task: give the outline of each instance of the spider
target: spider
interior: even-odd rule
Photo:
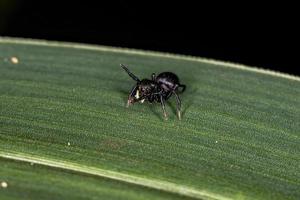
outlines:
[[[128,107],[136,102],[141,102],[142,104],[145,100],[151,103],[160,101],[165,121],[168,119],[165,107],[165,101],[169,99],[173,94],[176,98],[177,104],[177,115],[179,120],[181,120],[181,101],[177,93],[182,92],[181,93],[185,91],[186,87],[185,85],[180,84],[179,79],[175,73],[169,72],[163,72],[156,76],[155,73],[152,73],[151,80],[147,79],[143,79],[141,80],[132,73],[129,70],[124,64],[119,65],[124,69],[133,80],[136,81],[136,84],[131,90],[128,97],[127,106]]]

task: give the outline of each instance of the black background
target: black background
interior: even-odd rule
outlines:
[[[251,65],[298,75],[299,33],[298,28],[299,24],[297,6],[272,3],[265,4],[259,3],[234,3],[230,4],[217,2],[203,3],[191,3],[187,1],[176,2],[130,1],[113,0],[105,2],[89,1],[15,1],[15,6],[11,13],[6,16],[5,26],[1,30],[0,34],[5,36],[26,37],[53,40],[77,42],[134,48],[168,52],[205,57]]]

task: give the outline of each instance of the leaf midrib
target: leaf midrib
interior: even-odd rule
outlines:
[[[97,176],[111,179],[122,182],[124,182],[150,188],[180,195],[194,198],[199,199],[208,199],[229,200],[229,198],[224,197],[217,194],[211,193],[204,190],[200,190],[196,189],[183,185],[181,185],[165,181],[136,176],[122,173],[104,169],[86,166],[81,164],[76,163],[68,162],[61,160],[49,158],[45,158],[22,153],[14,152],[6,152],[1,149],[0,156],[2,158],[36,164],[46,166],[50,168],[56,168],[68,171],[72,171],[78,173]]]

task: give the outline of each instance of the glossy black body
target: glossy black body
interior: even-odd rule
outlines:
[[[171,72],[162,72],[164,73],[160,73],[155,79],[155,82],[158,84],[163,91],[163,96],[166,101],[172,94],[172,91],[174,91],[178,90],[178,87],[182,87],[182,86],[179,82],[179,77],[178,79],[177,75]]]
[[[133,74],[123,65],[120,66],[129,74],[129,76],[137,82],[135,86],[134,86],[129,94],[127,103],[127,107],[132,104],[136,102],[142,102],[147,101],[151,103],[154,102],[160,102],[162,106],[163,112],[166,119],[167,115],[165,109],[165,101],[167,100],[174,94],[176,98],[177,102],[177,113],[180,120],[181,116],[181,101],[177,93],[185,90],[186,86],[179,83],[179,79],[177,75],[171,72],[166,72],[160,73],[157,77],[153,72],[151,79],[144,79],[140,80]],[[178,89],[181,88],[181,90]]]

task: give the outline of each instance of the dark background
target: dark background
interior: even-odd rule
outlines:
[[[191,3],[187,1],[173,1],[166,3],[151,1],[122,1],[113,0],[105,2],[89,1],[34,1],[0,0],[0,35],[5,36],[37,38],[42,39],[88,43],[160,51],[198,56],[246,64],[296,75],[300,75],[298,71],[299,64],[298,59],[299,49],[299,16],[296,5],[285,5],[273,2],[265,5],[260,3],[224,3],[209,1],[211,3]]]

